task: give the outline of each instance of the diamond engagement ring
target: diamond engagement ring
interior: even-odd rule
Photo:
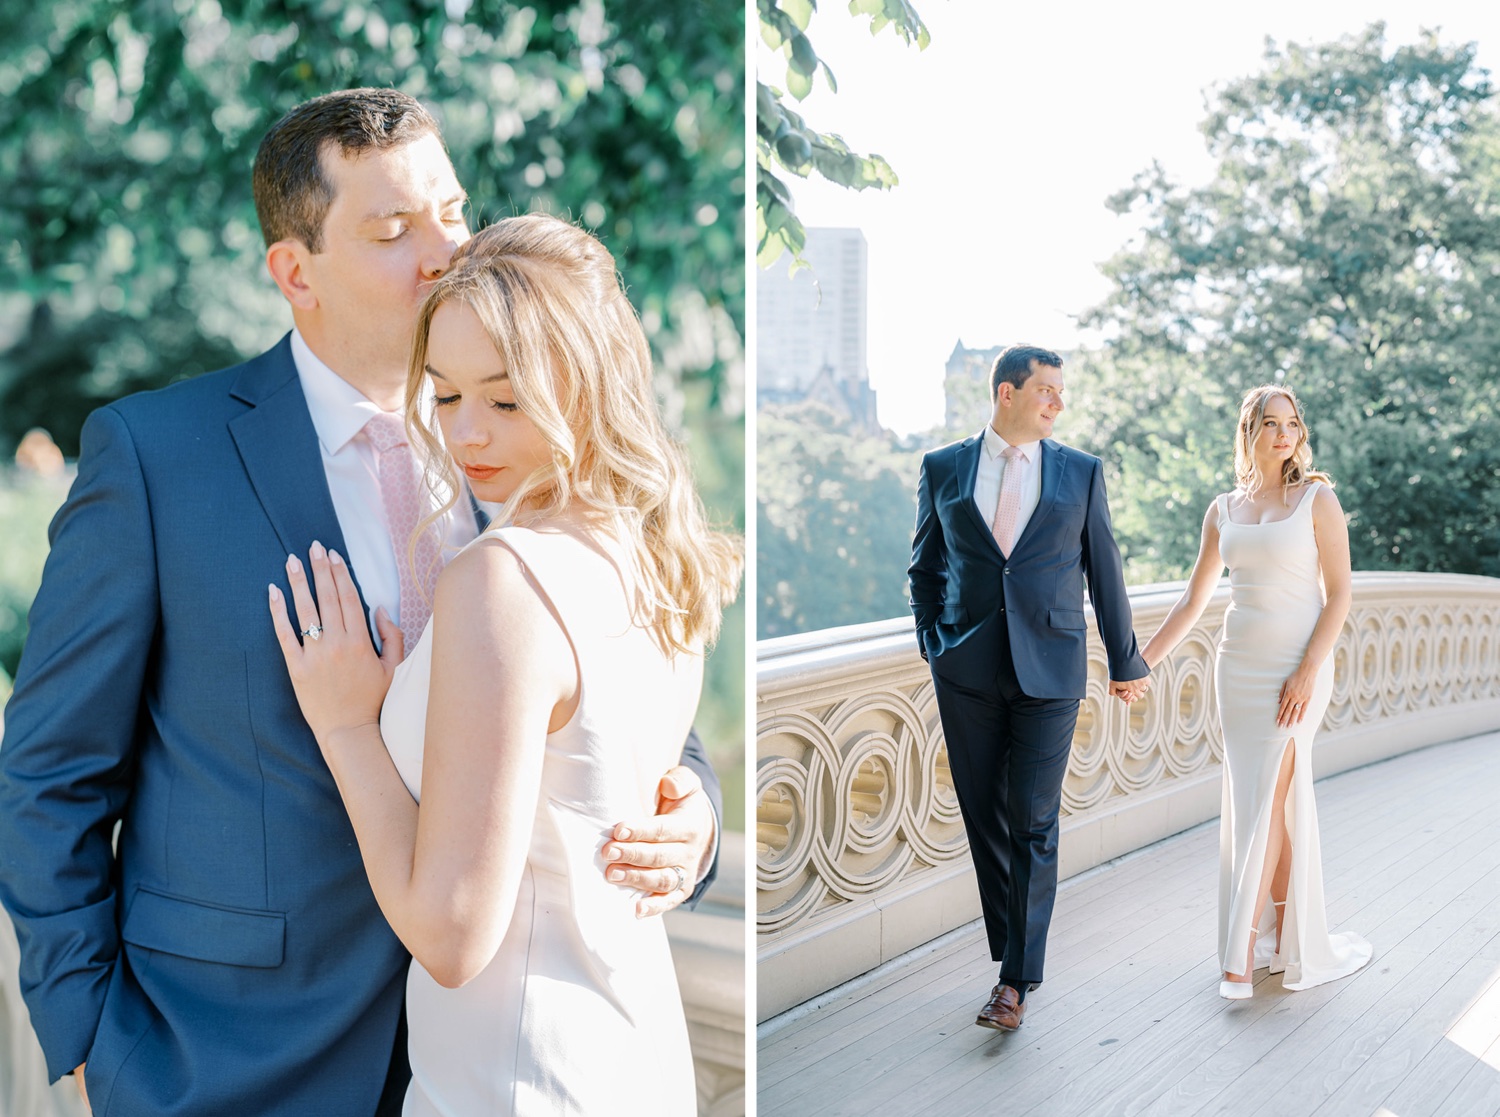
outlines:
[[[299,634],[314,641],[319,640],[324,630],[323,626],[319,624],[315,624],[306,629]]]
[[[684,869],[680,866],[669,866],[677,875],[677,882],[673,891],[678,890],[686,891],[687,878]]]

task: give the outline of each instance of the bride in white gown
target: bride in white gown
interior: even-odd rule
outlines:
[[[1201,616],[1227,563],[1232,592],[1217,657],[1215,680],[1224,744],[1224,787],[1221,823],[1219,950],[1224,977],[1219,992],[1231,1000],[1252,996],[1254,968],[1283,973],[1283,988],[1299,991],[1348,975],[1370,961],[1371,946],[1354,933],[1328,933],[1311,760],[1312,742],[1332,695],[1334,647],[1351,603],[1351,572],[1346,523],[1327,475],[1314,471],[1301,408],[1289,387],[1265,384],[1248,392],[1242,402],[1236,436],[1236,490],[1216,498],[1204,515],[1200,552],[1184,593],[1141,653],[1154,670]]]
[[[503,220],[474,236],[428,293],[418,319],[408,391],[408,423],[429,445],[450,494],[462,494],[455,463],[479,499],[505,506],[495,522],[446,566],[437,582],[432,619],[403,662],[400,631],[381,612],[376,619],[386,651],[375,657],[359,597],[342,559],[315,546],[309,563],[317,605],[299,573],[290,578],[299,630],[322,624],[321,636],[302,645],[275,594],[272,614],[300,703],[345,800],[379,906],[414,957],[406,995],[413,1077],[403,1110],[407,1115],[692,1115],[697,1105],[686,1030],[662,921],[636,918],[636,893],[605,880],[602,850],[617,819],[651,815],[658,774],[675,763],[699,699],[703,651],[739,581],[737,542],[708,528],[679,450],[665,434],[656,408],[648,345],[605,248],[587,233],[555,218],[534,215]],[[446,455],[419,414],[430,383]]]

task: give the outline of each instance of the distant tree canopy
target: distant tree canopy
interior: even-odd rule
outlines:
[[[893,440],[850,435],[837,417],[815,404],[797,408],[762,410],[758,416],[757,443],[758,589],[757,637],[766,638],[896,616],[906,609],[906,577],[915,512],[915,477],[920,455],[900,449]]]
[[[1474,65],[1474,46],[1446,47],[1430,34],[1416,45],[1387,52],[1380,24],[1332,44],[1268,50],[1264,70],[1221,89],[1203,130],[1219,166],[1212,182],[1196,190],[1176,187],[1154,166],[1110,204],[1145,214],[1146,236],[1106,265],[1116,291],[1085,322],[1107,338],[1101,351],[1081,355],[1069,384],[1077,400],[1067,436],[1109,457],[1117,530],[1137,581],[1183,576],[1196,551],[1199,518],[1213,495],[1232,486],[1233,428],[1240,394],[1252,385],[1273,380],[1293,385],[1305,403],[1316,464],[1333,475],[1348,515],[1355,566],[1500,574],[1500,182],[1500,124],[1490,77]]]
[[[667,0],[552,2],[394,0],[378,5],[276,0],[141,5],[115,0],[80,0],[70,4],[5,4],[0,12],[0,176],[8,185],[0,238],[0,452],[31,425],[45,425],[72,455],[83,416],[101,401],[229,363],[266,346],[289,319],[261,264],[263,249],[250,196],[250,168],[259,139],[280,114],[310,96],[353,85],[395,86],[422,98],[439,114],[457,171],[473,199],[472,226],[536,207],[572,217],[598,232],[615,254],[653,343],[677,423],[718,412],[737,419],[743,405],[744,211],[743,10],[733,3],[683,7]]]

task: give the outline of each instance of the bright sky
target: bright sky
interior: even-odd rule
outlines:
[[[1097,267],[1130,239],[1138,223],[1107,210],[1103,201],[1156,159],[1178,182],[1204,182],[1213,168],[1197,125],[1206,117],[1205,90],[1261,69],[1267,35],[1280,44],[1326,42],[1383,20],[1388,49],[1435,27],[1445,43],[1479,42],[1479,64],[1500,72],[1500,4],[1489,0],[1279,0],[1223,5],[1161,0],[1139,3],[1016,4],[994,0],[912,0],[931,30],[932,44],[920,54],[887,29],[873,38],[840,0],[826,0],[808,30],[812,43],[833,69],[840,91],[830,95],[821,77],[800,109],[814,126],[842,135],[853,148],[885,155],[901,179],[894,191],[850,193],[819,180],[790,180],[804,224],[860,227],[869,241],[869,366],[882,424],[905,434],[942,422],[942,367],[957,339],[974,348],[1025,340],[1063,350],[1080,342],[1076,315],[1102,299],[1109,287]],[[785,73],[781,58],[760,50],[761,77],[780,87]]]

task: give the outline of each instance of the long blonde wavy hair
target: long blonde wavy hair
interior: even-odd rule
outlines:
[[[493,527],[512,522],[523,509],[530,523],[579,509],[607,522],[628,551],[636,622],[656,631],[666,649],[692,653],[717,638],[723,608],[734,599],[743,565],[740,539],[710,528],[680,447],[666,432],[656,403],[649,346],[635,311],[624,294],[612,255],[589,233],[556,217],[536,214],[503,219],[478,233],[456,253],[447,272],[430,287],[418,314],[406,392],[406,422],[425,449],[430,485],[445,503],[427,522],[440,518],[466,493],[453,462],[424,414],[427,344],[434,313],[446,302],[460,302],[475,313],[505,365],[517,403],[551,448],[551,460],[522,480]]]
[[[1298,442],[1291,455],[1282,463],[1280,485],[1284,503],[1290,489],[1307,481],[1321,481],[1332,488],[1334,483],[1327,474],[1313,469],[1309,440],[1310,435],[1301,404],[1289,385],[1268,383],[1251,388],[1244,396],[1240,407],[1235,444],[1235,473],[1238,486],[1248,493],[1255,493],[1272,481],[1262,476],[1254,457],[1253,444],[1259,432],[1269,400],[1279,396],[1286,399],[1293,407],[1299,428]]]

